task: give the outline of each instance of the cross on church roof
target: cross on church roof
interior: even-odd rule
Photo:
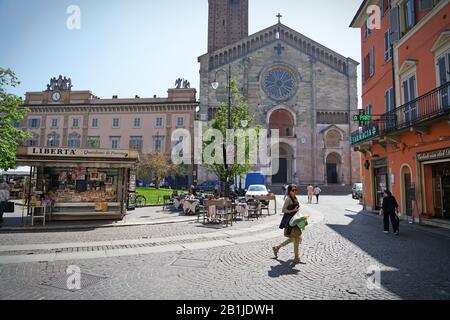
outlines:
[[[278,19],[278,23],[281,23],[281,18],[283,17],[279,12],[277,16],[276,16]]]
[[[274,48],[278,55],[281,55],[283,52],[285,48],[280,44],[282,43],[277,43],[279,44],[275,47]]]

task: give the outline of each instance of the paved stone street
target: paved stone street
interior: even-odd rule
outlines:
[[[359,207],[350,196],[322,196],[320,204],[302,205],[311,216],[311,223],[303,237],[301,258],[306,264],[294,266],[292,245],[281,250],[278,261],[273,258],[271,247],[284,240],[278,225],[281,218],[279,214],[252,221],[239,221],[231,227],[204,226],[193,221],[165,224],[66,231],[48,231],[28,233],[0,233],[0,299],[171,299],[192,300],[211,299],[215,300],[330,299],[450,299],[450,249],[450,235],[429,232],[430,228],[413,226],[402,223],[400,237],[382,233],[382,221],[379,216],[350,212],[345,209]],[[81,269],[81,290],[68,291],[66,268],[73,265]],[[367,281],[373,266],[380,269],[381,289]]]

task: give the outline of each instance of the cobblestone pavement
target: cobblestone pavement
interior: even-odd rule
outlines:
[[[168,245],[161,238],[170,237],[167,243],[204,244],[204,248],[155,252],[150,254],[64,261],[0,264],[0,299],[169,299],[192,300],[211,299],[215,300],[334,299],[450,299],[450,282],[449,269],[450,261],[449,238],[433,234],[402,224],[400,237],[382,233],[382,222],[379,217],[346,212],[345,208],[356,203],[349,196],[323,196],[320,204],[304,205],[305,210],[313,216],[315,223],[309,226],[303,237],[301,259],[307,263],[296,266],[292,264],[292,244],[281,251],[277,261],[272,256],[271,246],[283,240],[282,231],[277,229],[280,215],[248,222],[240,222],[227,229],[216,229],[212,227],[203,227],[195,223],[114,228],[69,232],[54,232],[23,234],[0,234],[0,246],[12,245],[53,244],[64,247],[64,243],[84,242],[89,249],[94,241],[133,240],[150,241],[154,238],[153,247]],[[77,265],[81,271],[81,290],[69,291],[67,287],[67,266]],[[235,237],[242,230],[249,240],[231,245],[212,247],[213,242]],[[381,289],[367,283],[368,274],[374,265],[380,268]],[[265,240],[257,235],[271,232],[276,229],[280,235]],[[46,251],[11,251],[6,254],[42,253]]]

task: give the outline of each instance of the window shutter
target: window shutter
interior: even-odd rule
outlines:
[[[374,74],[375,68],[375,63],[374,48],[371,48],[369,58],[369,68],[370,76],[371,78]]]
[[[389,92],[390,96],[390,101],[391,105],[390,107],[391,109],[389,110],[394,110],[396,106],[394,92],[394,88],[391,88]]]
[[[408,103],[410,101],[409,92],[408,81],[406,80],[405,82],[404,80],[402,84],[404,96],[404,104]]]
[[[400,33],[399,14],[399,7],[397,6],[393,6],[390,11],[390,38],[391,44],[394,44],[399,41],[400,37]]]
[[[416,24],[415,17],[415,1],[413,0],[409,0],[410,2],[411,13],[411,17],[412,21],[411,19],[412,24],[411,27],[412,27]]]
[[[439,80],[440,81],[439,85],[442,85],[446,83],[447,81],[447,74],[445,56],[438,60],[438,64]]]
[[[390,43],[389,38],[389,29],[386,33],[385,31],[384,37],[385,49],[385,60],[386,62],[389,58]]]
[[[390,110],[389,96],[389,92],[388,90],[385,94],[385,108],[386,112],[389,112]]]
[[[361,71],[363,83],[366,81],[365,68],[366,70],[365,65],[365,57],[363,57],[362,60],[361,67]]]
[[[416,80],[415,76],[413,76],[409,79],[410,95],[410,101],[414,100],[416,97],[416,93],[415,84]]]

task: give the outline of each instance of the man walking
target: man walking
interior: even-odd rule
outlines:
[[[389,234],[389,218],[392,224],[394,233],[398,236],[399,234],[399,225],[400,221],[397,215],[398,211],[398,204],[395,198],[389,190],[385,190],[383,199],[382,204],[382,208],[380,214],[384,214],[384,233]]]
[[[317,204],[319,203],[319,199],[320,193],[323,191],[319,188],[320,187],[316,185],[314,189],[314,194],[316,197]]]

